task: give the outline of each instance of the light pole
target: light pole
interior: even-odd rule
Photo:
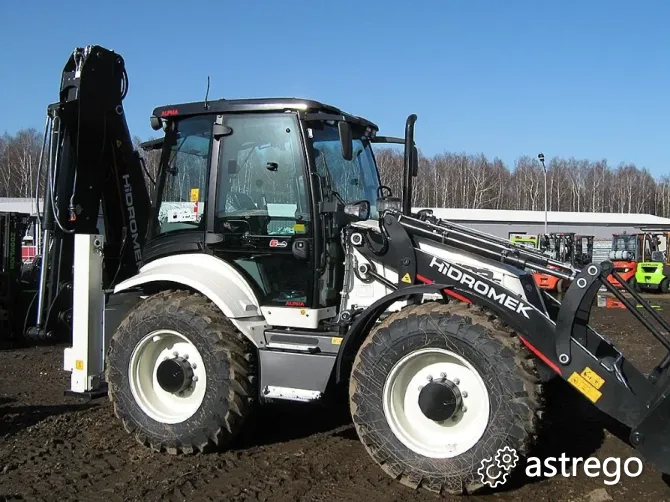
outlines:
[[[547,172],[544,160],[545,160],[544,153],[539,153],[538,158],[542,165],[544,174],[544,210],[545,214],[544,227],[544,231],[545,237],[547,234],[547,225],[548,227],[547,220]]]

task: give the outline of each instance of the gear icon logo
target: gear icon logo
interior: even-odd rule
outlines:
[[[506,483],[509,475],[516,466],[519,460],[519,457],[516,451],[508,446],[498,450],[494,456],[483,459],[477,472],[483,484],[492,488],[496,488]]]
[[[508,446],[506,446],[503,448],[498,450],[494,458],[498,467],[507,471],[510,471],[514,469],[518,463],[519,457],[516,451]]]

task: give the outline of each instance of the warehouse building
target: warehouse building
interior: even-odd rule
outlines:
[[[577,234],[594,236],[594,260],[599,261],[605,260],[611,247],[612,234],[629,233],[638,233],[642,231],[657,232],[670,231],[670,219],[647,214],[623,213],[563,212],[547,211],[546,215],[547,233],[573,232]],[[475,229],[507,239],[512,235],[526,234],[535,235],[545,233],[545,211],[525,211],[451,208],[432,208],[434,215]]]
[[[670,229],[670,219],[647,214],[614,213],[572,212],[556,212],[548,211],[547,216],[547,233],[558,232],[572,232],[585,235],[592,235],[597,239],[610,239],[613,233],[633,233],[643,231],[661,231]],[[511,234],[535,234],[544,233],[545,211],[525,211],[451,208],[432,208],[434,215],[443,218],[489,233],[508,239]]]

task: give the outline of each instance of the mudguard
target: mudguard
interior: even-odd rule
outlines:
[[[431,283],[433,284],[422,284],[405,287],[397,290],[379,299],[360,313],[344,337],[341,343],[341,347],[336,359],[335,380],[338,385],[343,379],[343,361],[344,355],[349,347],[356,346],[359,339],[367,335],[381,315],[394,303],[405,299],[409,296],[440,293],[446,290],[452,289],[452,285]]]
[[[229,264],[213,256],[206,254],[182,254],[161,258],[151,262],[142,267],[137,275],[118,284],[114,290],[114,294],[123,291],[152,282],[166,282],[184,285],[197,291],[204,295],[214,302],[229,319],[247,318],[260,316],[259,302],[254,292],[242,275]]]

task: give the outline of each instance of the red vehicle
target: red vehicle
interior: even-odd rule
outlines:
[[[636,275],[638,263],[651,260],[651,253],[658,250],[657,242],[651,233],[628,234],[624,232],[623,234],[613,234],[612,243],[612,248],[609,254],[609,259],[613,262],[614,270],[632,287],[637,290]],[[614,286],[621,287],[617,279],[610,275],[607,281]]]
[[[579,268],[591,263],[593,252],[593,236],[576,235],[575,233],[551,233],[553,234],[540,235],[538,241],[539,249],[553,259],[572,265]],[[561,293],[565,292],[569,286],[569,282],[554,276],[542,273],[533,273],[536,284],[541,288],[550,291],[554,291]]]

